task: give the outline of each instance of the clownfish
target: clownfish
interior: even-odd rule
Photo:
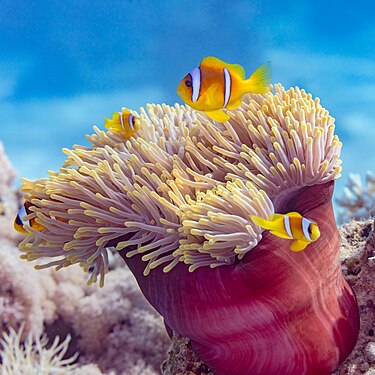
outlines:
[[[297,252],[304,250],[308,244],[317,240],[320,236],[320,232],[317,223],[301,216],[298,212],[292,212],[285,214],[275,214],[269,215],[268,220],[262,218],[254,215],[250,217],[254,223],[262,228],[269,230],[273,234],[278,237],[288,239],[293,239],[294,241],[291,245],[290,250]]]
[[[124,137],[128,139],[132,136],[139,130],[140,126],[140,120],[138,116],[133,115],[130,109],[122,108],[121,112],[114,112],[111,119],[105,118],[105,128],[112,131],[122,133]]]
[[[46,228],[42,225],[36,222],[35,218],[30,219],[26,222],[22,219],[27,215],[28,215],[33,212],[30,210],[30,206],[32,206],[31,202],[27,201],[25,201],[23,205],[20,208],[16,217],[14,221],[14,229],[19,232],[23,234],[28,234],[29,232],[23,227],[26,223],[31,227],[39,231],[41,231],[45,229]]]
[[[257,93],[261,94],[269,91],[269,87],[271,72],[270,63],[262,64],[248,79],[245,79],[245,72],[243,66],[236,64],[229,64],[212,56],[204,58],[199,65],[184,77],[178,85],[177,93],[186,104],[195,109],[203,111],[211,118],[219,122],[227,121],[231,116],[222,111],[223,108],[230,109],[236,109],[242,104],[242,96],[247,93]]]

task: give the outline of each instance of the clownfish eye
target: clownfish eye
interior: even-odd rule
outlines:
[[[136,122],[136,121],[135,117],[132,117],[132,125],[134,126]]]
[[[190,80],[186,80],[185,83],[186,86],[188,87],[192,87],[192,81]]]

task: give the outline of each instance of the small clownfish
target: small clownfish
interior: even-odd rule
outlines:
[[[25,201],[23,205],[20,208],[16,217],[14,221],[14,229],[19,232],[23,234],[28,234],[29,232],[23,227],[26,223],[30,225],[33,228],[39,231],[41,231],[45,229],[46,228],[42,225],[36,222],[35,218],[29,219],[27,223],[22,219],[27,215],[28,215],[33,212],[30,210],[30,206],[32,206],[31,202],[27,201]]]
[[[219,122],[227,121],[231,116],[222,111],[223,108],[230,109],[236,109],[242,104],[242,96],[247,93],[257,93],[261,94],[269,91],[269,87],[271,72],[270,63],[262,64],[248,79],[245,79],[245,72],[243,66],[236,64],[229,64],[212,56],[203,59],[198,67],[194,69],[182,79],[178,86],[177,93],[185,103],[195,109],[203,111],[211,118]]]
[[[320,236],[320,232],[317,223],[303,217],[297,212],[291,212],[286,214],[275,214],[269,215],[268,220],[253,215],[251,218],[254,223],[262,228],[269,230],[273,234],[278,237],[288,239],[295,239],[291,245],[290,250],[297,252],[304,250],[308,244],[317,240]]]
[[[124,108],[122,108],[121,112],[114,112],[111,119],[105,118],[105,128],[114,132],[118,132],[122,133],[124,137],[128,139],[132,136],[139,130],[140,126],[140,118],[132,114],[131,110]]]

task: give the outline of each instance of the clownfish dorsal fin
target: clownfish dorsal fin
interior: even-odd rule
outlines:
[[[200,66],[203,67],[219,67],[221,68],[228,67],[229,64],[228,64],[221,60],[213,56],[207,56],[201,61]]]
[[[297,212],[290,212],[286,214],[287,216],[292,217],[298,218],[302,218],[302,216]]]
[[[282,217],[285,215],[281,214],[272,214],[268,216],[268,220],[272,222],[276,221],[278,219],[284,218]]]
[[[131,114],[131,110],[125,107],[122,107],[121,110],[122,115],[125,116],[129,115]]]
[[[212,67],[225,68],[225,67],[230,71],[235,73],[240,76],[240,78],[244,79],[245,77],[245,71],[243,67],[241,65],[237,64],[230,64],[223,61],[213,56],[208,56],[203,59],[200,65],[203,67]]]
[[[238,74],[241,79],[245,79],[245,71],[243,67],[241,65],[237,64],[227,64],[229,65],[229,69],[237,74]]]

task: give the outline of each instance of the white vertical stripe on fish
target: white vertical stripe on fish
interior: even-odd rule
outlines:
[[[290,224],[290,220],[289,216],[285,215],[284,216],[284,227],[288,235],[291,239],[294,238],[292,233],[291,230]]]
[[[190,74],[192,78],[192,102],[196,102],[198,100],[200,92],[201,80],[201,72],[199,67],[197,67],[190,72]]]
[[[225,66],[224,71],[224,108],[228,104],[231,92],[231,76],[229,71]]]
[[[122,129],[125,130],[123,122],[123,116],[122,112],[119,112],[119,115],[121,116],[119,116]]]
[[[308,219],[304,218],[302,218],[302,227],[303,233],[305,237],[308,241],[312,241],[308,230],[311,224],[311,223]]]
[[[133,116],[134,118],[133,114],[130,114],[128,120],[129,125],[132,131],[133,129],[134,131],[133,121],[132,123],[133,119]]]
[[[23,222],[23,219],[27,214],[24,203],[20,208],[18,214],[19,217],[22,222]]]

